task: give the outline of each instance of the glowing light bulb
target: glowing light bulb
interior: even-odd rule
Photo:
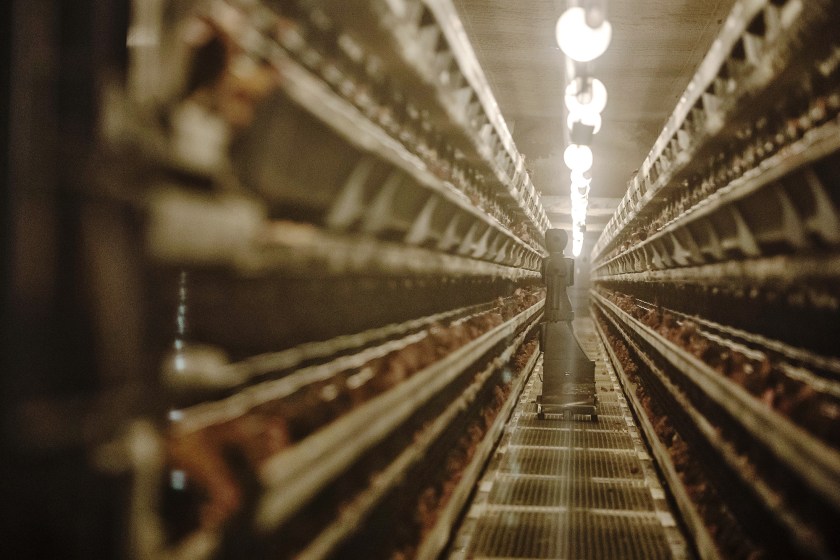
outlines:
[[[602,120],[599,113],[583,113],[569,112],[567,119],[567,125],[570,131],[573,129],[574,124],[579,123],[583,124],[585,126],[590,126],[594,127],[593,134],[597,134],[601,130]]]
[[[574,223],[578,223],[583,224],[586,218],[588,205],[586,199],[585,198],[581,199],[573,199],[572,201],[571,216]]]
[[[571,7],[564,12],[558,20],[555,29],[557,43],[566,56],[578,62],[586,62],[596,59],[605,52],[611,40],[611,24],[605,20],[596,28],[590,27],[586,20],[586,10],[581,7]]]
[[[606,88],[602,82],[595,78],[579,78],[570,82],[566,87],[564,100],[569,113],[583,116],[594,119],[594,115],[599,115],[605,109],[607,102],[607,92]]]
[[[590,181],[588,180],[585,182],[577,182],[573,179],[570,185],[570,192],[573,198],[576,197],[587,197],[590,191]]]
[[[573,257],[579,257],[582,250],[583,240],[583,236],[574,236],[573,239]]]
[[[573,183],[570,190],[572,199],[586,199],[588,196],[590,191],[590,187],[588,184],[584,185],[577,185]]]
[[[585,171],[572,170],[570,176],[572,185],[589,185],[593,179],[584,175]]]
[[[593,163],[593,154],[591,149],[587,146],[574,144],[570,144],[566,149],[564,153],[564,161],[568,168],[574,171],[584,172],[590,169]]]

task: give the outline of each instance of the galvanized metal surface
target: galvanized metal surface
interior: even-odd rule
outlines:
[[[534,401],[540,392],[541,363],[536,367],[494,457],[478,488],[476,496],[449,551],[451,560],[466,558],[689,558],[689,549],[670,510],[648,454],[613,372],[606,369],[590,319],[576,321],[576,332],[589,356],[596,355],[596,382],[600,401],[599,420],[593,423],[586,417],[564,419],[548,413],[546,420],[537,420]]]
[[[837,141],[840,124],[840,10],[836,2],[789,0],[739,0],[621,202],[592,252],[593,299],[606,321],[605,334],[615,364],[637,388],[627,390],[646,427],[668,446],[657,454],[666,462],[690,464],[708,481],[701,494],[696,483],[683,499],[678,488],[689,475],[663,468],[683,511],[687,501],[694,502],[703,519],[684,513],[701,557],[744,557],[757,554],[775,557],[824,558],[840,556],[836,527],[840,518],[838,418],[838,402],[836,333],[840,324],[837,262],[840,251],[840,145]],[[756,363],[774,375],[773,382],[755,384]],[[809,395],[795,414],[790,408],[791,394]],[[718,357],[746,362],[720,368]]]
[[[609,319],[631,348],[645,374],[640,374],[641,384],[650,392],[654,376],[665,391],[656,393],[656,400],[673,422],[679,417],[687,418],[700,435],[696,439],[686,435],[689,445],[696,445],[701,438],[711,451],[698,461],[704,465],[724,466],[728,471],[713,483],[730,509],[741,508],[736,516],[739,524],[747,526],[736,540],[751,539],[782,557],[825,558],[835,557],[834,542],[825,526],[838,499],[836,477],[840,463],[834,450],[759,401],[735,384],[721,386],[729,381],[701,361],[685,356],[685,352],[614,307],[596,294],[597,306],[614,314]],[[687,503],[678,487],[685,482],[669,464],[663,469],[686,518],[695,517],[694,512],[685,512]],[[732,443],[738,430],[747,434],[753,448],[747,452]],[[715,557],[705,535],[696,539],[702,558]],[[711,408],[688,389],[688,379],[719,408]],[[694,535],[707,531],[696,518],[688,522]],[[717,534],[717,549],[724,549],[734,543]],[[630,394],[633,406],[639,415],[646,414],[640,401]],[[656,431],[646,418],[642,427],[654,439]],[[670,463],[667,451],[655,450],[654,455]],[[769,453],[762,457],[754,452],[762,446]],[[721,556],[737,557],[731,550]],[[794,484],[797,488],[796,494],[788,491]],[[797,505],[797,500],[808,505]]]

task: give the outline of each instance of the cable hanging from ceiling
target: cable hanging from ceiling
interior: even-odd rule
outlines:
[[[594,161],[591,145],[594,135],[600,131],[602,122],[601,115],[607,104],[607,90],[603,83],[591,75],[589,63],[601,56],[609,46],[613,30],[606,18],[606,0],[570,0],[569,6],[557,21],[555,32],[558,45],[566,57],[569,81],[564,93],[564,100],[568,115],[569,142],[564,151],[564,162],[571,172],[571,183],[570,192],[572,224],[572,250],[575,257],[579,256],[582,249],[592,177],[590,171]]]

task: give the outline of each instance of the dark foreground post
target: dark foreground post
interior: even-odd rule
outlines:
[[[553,412],[591,415],[593,420],[597,420],[597,398],[594,379],[594,364],[581,349],[572,331],[572,322],[574,315],[567,292],[567,287],[573,285],[574,259],[565,257],[563,252],[568,240],[565,230],[551,229],[546,231],[546,244],[549,254],[543,261],[542,276],[547,288],[542,342],[543,356],[543,390],[537,401],[538,417],[544,418],[546,412]]]

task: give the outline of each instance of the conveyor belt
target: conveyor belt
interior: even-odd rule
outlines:
[[[576,331],[587,354],[596,357],[596,384],[600,401],[599,422],[593,423],[586,418],[564,419],[549,414],[546,420],[537,420],[534,401],[540,391],[542,364],[538,363],[514,412],[450,551],[450,558],[623,558],[690,558],[686,543],[671,511],[648,454],[613,371],[607,367],[590,319],[576,321]]]

